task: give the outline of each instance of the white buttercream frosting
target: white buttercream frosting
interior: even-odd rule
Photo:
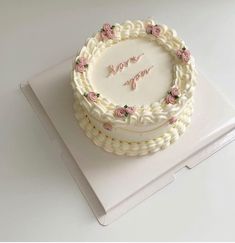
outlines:
[[[123,24],[115,24],[114,27],[115,38],[102,41],[99,32],[89,39],[76,58],[76,62],[82,57],[86,58],[89,66],[85,72],[79,73],[74,68],[72,84],[75,96],[75,113],[81,127],[85,130],[87,135],[99,146],[103,147],[108,151],[118,154],[135,155],[143,155],[166,147],[175,140],[184,132],[185,128],[190,122],[190,118],[192,111],[193,91],[195,86],[196,78],[193,56],[188,63],[184,63],[177,57],[176,52],[186,46],[185,43],[177,37],[176,32],[164,25],[160,25],[161,31],[160,36],[156,38],[155,36],[146,33],[146,27],[148,24],[155,25],[153,20],[142,21],[138,20],[136,21],[127,21]],[[134,64],[130,64],[125,70],[112,76],[108,75],[108,66],[112,64],[115,65],[126,60],[131,57],[140,55],[143,54],[140,60]],[[123,85],[125,82],[135,76],[140,71],[149,67],[153,67],[149,73],[138,80],[136,89],[132,91],[128,85]],[[126,105],[135,107],[135,113],[122,119],[115,117],[114,112],[117,107]],[[175,104],[167,104],[165,100],[167,93],[172,86],[178,87],[180,95]],[[100,93],[97,102],[92,102],[83,95],[90,92]],[[169,120],[173,117],[177,118],[176,123],[170,125]],[[112,129],[106,130],[102,124],[109,123]]]
[[[167,148],[171,144],[175,142],[185,131],[186,127],[190,124],[191,120],[192,110],[192,103],[190,102],[185,108],[178,118],[177,122],[172,126],[167,126],[167,130],[160,135],[153,139],[146,140],[138,142],[128,142],[128,140],[122,140],[115,138],[111,137],[109,131],[105,131],[102,127],[98,127],[94,125],[89,118],[89,116],[85,113],[83,108],[80,106],[79,102],[75,102],[74,107],[76,119],[78,120],[79,124],[86,134],[97,146],[101,147],[107,151],[118,155],[137,156],[141,156],[156,152],[163,149]],[[126,134],[125,132],[122,134]]]

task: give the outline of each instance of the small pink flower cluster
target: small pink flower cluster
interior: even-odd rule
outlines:
[[[103,27],[100,32],[100,37],[102,41],[104,41],[108,39],[113,39],[115,37],[114,30],[112,30],[116,27],[113,25],[111,26],[110,24],[106,23],[103,26]]]
[[[180,94],[179,89],[176,87],[172,87],[165,99],[165,102],[168,104],[175,104],[177,99],[179,98]]]
[[[189,50],[187,50],[184,46],[183,48],[177,51],[176,53],[177,57],[181,59],[184,63],[188,63],[188,62],[190,59],[191,54]]]
[[[120,118],[124,118],[128,116],[129,115],[130,115],[134,114],[136,109],[134,108],[136,107],[130,107],[126,105],[123,107],[119,107],[114,110],[114,116]]]
[[[99,93],[91,92],[87,92],[89,93],[84,93],[84,96],[91,102],[97,102],[97,100],[100,95]]]
[[[88,66],[87,59],[83,57],[81,57],[76,61],[75,65],[75,69],[76,71],[81,73],[85,71]]]
[[[156,37],[159,37],[160,35],[161,29],[159,25],[152,25],[150,24],[146,26],[146,32],[147,34],[151,34]]]
[[[177,120],[177,118],[173,116],[173,117],[170,118],[168,122],[170,123],[168,124],[174,124]]]

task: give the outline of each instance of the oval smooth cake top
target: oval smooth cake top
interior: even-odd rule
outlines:
[[[141,125],[157,123],[161,124],[170,118],[180,112],[191,98],[193,93],[196,78],[193,57],[183,41],[178,38],[175,31],[164,25],[157,24],[152,20],[138,21],[127,21],[123,24],[104,24],[100,31],[92,37],[88,39],[86,44],[81,50],[75,60],[73,74],[73,86],[76,91],[75,94],[78,98],[81,105],[88,114],[101,121],[123,124],[136,124]]]

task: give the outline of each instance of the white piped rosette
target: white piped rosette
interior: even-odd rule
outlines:
[[[177,37],[176,32],[164,25],[156,25],[153,20],[142,21],[138,20],[136,21],[127,21],[122,24],[115,24],[113,25],[105,24],[101,30],[92,37],[88,39],[86,44],[80,51],[75,60],[73,72],[72,85],[75,96],[75,104],[74,102],[75,115],[80,125],[87,135],[96,145],[101,147],[110,152],[120,155],[127,155],[131,156],[142,155],[155,152],[165,148],[178,139],[179,136],[184,133],[185,129],[190,123],[190,119],[192,112],[193,91],[196,83],[196,74],[194,64],[194,60],[189,51],[185,46],[184,42]],[[90,82],[87,75],[87,71],[93,64],[95,59],[99,57],[104,49],[110,48],[117,43],[132,38],[144,38],[155,41],[167,51],[172,57],[174,61],[172,86],[164,98],[149,105],[137,106],[134,107],[130,106],[122,107],[118,104],[112,103],[107,96],[105,97],[95,91]],[[151,127],[153,136],[148,135],[145,140],[133,139],[142,131],[144,126]],[[129,140],[128,137],[120,137],[121,131],[115,132],[113,131],[118,128],[126,134],[133,134],[133,138]],[[133,130],[132,127],[142,127],[141,130]]]

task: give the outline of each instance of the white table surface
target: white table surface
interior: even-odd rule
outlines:
[[[177,177],[176,181],[160,192],[150,198],[108,227],[103,227],[99,225],[62,160],[53,147],[46,131],[19,89],[19,84],[45,69],[76,53],[86,38],[98,29],[105,22],[121,22],[127,19],[140,19],[151,17],[174,28],[190,47],[197,62],[198,69],[214,82],[216,86],[224,92],[234,105],[235,103],[235,50],[234,46],[235,32],[235,1],[170,1],[115,1],[61,1],[57,0],[43,1],[0,1],[0,148],[0,240],[23,241],[88,241],[121,241],[125,240],[168,241],[235,240],[235,187],[235,143],[231,144],[195,168]]]

